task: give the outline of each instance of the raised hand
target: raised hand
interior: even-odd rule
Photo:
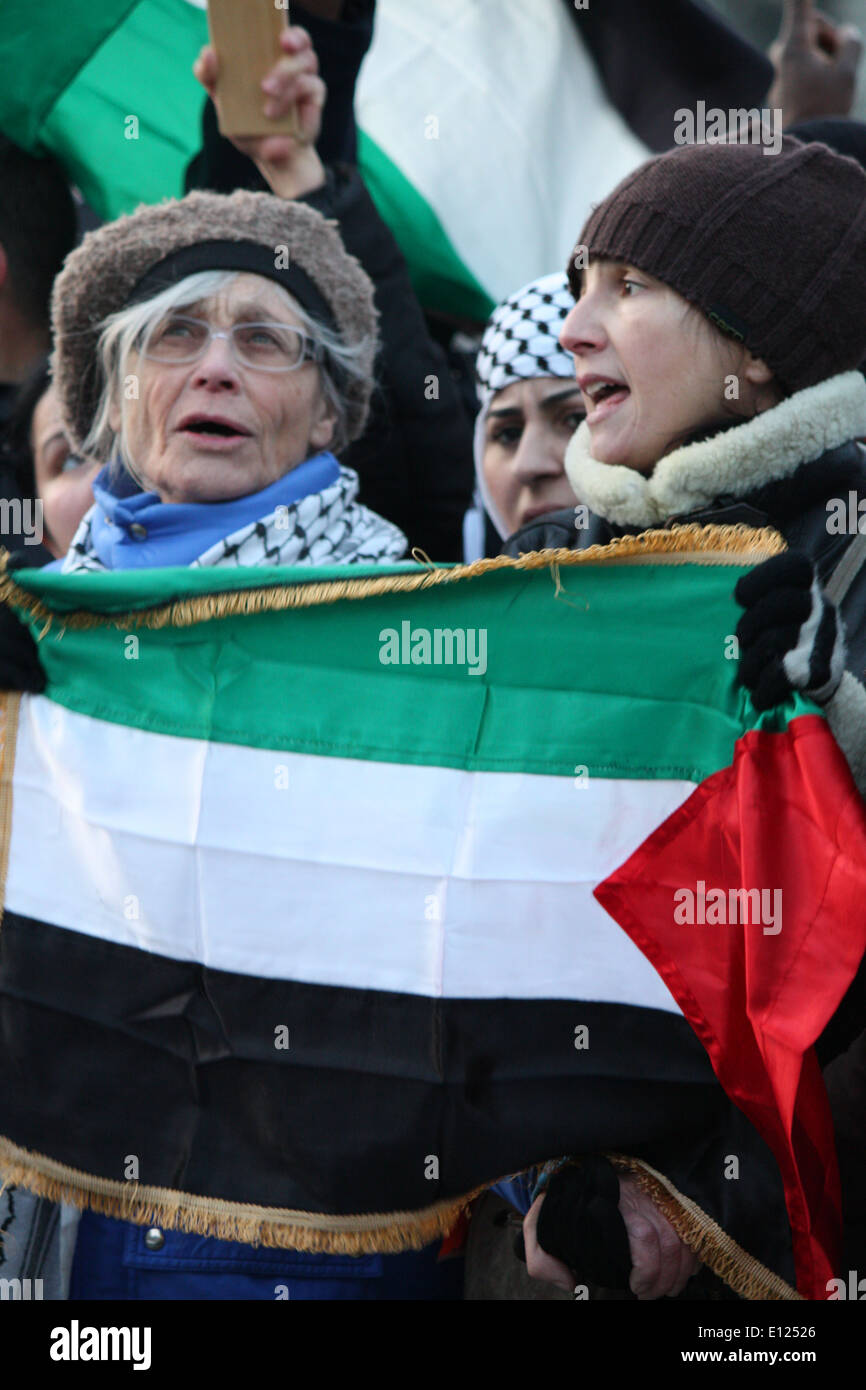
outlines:
[[[767,98],[768,106],[782,108],[785,127],[797,121],[824,117],[849,115],[854,101],[862,41],[861,31],[850,25],[836,25],[830,18],[814,8],[811,0],[786,0],[780,34],[768,52],[775,68],[775,78]]]
[[[324,170],[314,147],[321,129],[322,114],[327,94],[325,85],[318,73],[318,59],[308,33],[297,25],[281,31],[280,42],[283,55],[262,81],[262,105],[265,118],[278,120],[294,109],[298,135],[277,134],[260,136],[231,137],[235,147],[254,161],[275,193],[284,198],[298,197],[322,185],[325,179]],[[193,67],[194,74],[213,101],[219,114],[218,57],[212,46],[204,46]]]

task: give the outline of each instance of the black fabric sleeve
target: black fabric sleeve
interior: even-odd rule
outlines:
[[[850,1048],[825,1068],[824,1077],[833,1117],[842,1188],[843,1212],[847,1259],[857,1261],[853,1267],[862,1269],[866,1253],[866,1185],[863,1180],[866,1169],[866,1031],[863,1031]]]
[[[627,1232],[619,1208],[619,1182],[617,1172],[607,1160],[599,1156],[589,1156],[555,1174],[549,1183],[538,1215],[537,1240],[541,1248],[567,1265],[574,1274],[576,1283],[596,1284],[608,1289],[628,1290],[631,1267],[631,1258]]]
[[[380,320],[381,347],[376,369],[377,386],[365,435],[346,450],[341,461],[360,474],[362,501],[405,531],[412,546],[420,546],[434,561],[462,559],[462,521],[473,491],[472,429],[442,347],[431,338],[398,244],[376,209],[357,170],[341,165],[329,170],[326,185],[302,199],[338,224],[347,251],[356,256],[373,281]]]
[[[5,605],[0,605],[0,690],[40,693],[45,689],[46,679],[38,655],[37,645],[27,627],[19,620],[14,611]]]
[[[41,693],[46,687],[46,678],[38,656],[38,646],[29,629],[10,606],[0,603],[0,689],[31,693]],[[9,552],[7,566],[8,572],[28,568],[41,568],[54,558],[44,545],[22,546]]]
[[[559,509],[529,522],[514,533],[502,544],[501,554],[517,558],[522,554],[544,549],[584,549],[593,544],[606,544],[616,536],[623,534],[623,529],[613,526],[602,518],[590,513],[587,527],[577,524],[578,516],[573,508]]]

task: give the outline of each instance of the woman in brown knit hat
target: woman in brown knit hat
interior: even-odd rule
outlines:
[[[822,699],[860,787],[866,787],[866,691],[854,673],[866,670],[866,569],[855,568],[861,545],[849,549],[866,506],[866,464],[859,440],[866,435],[866,381],[858,368],[866,357],[866,175],[859,165],[821,145],[785,137],[778,155],[768,156],[760,144],[701,145],[678,148],[645,163],[591,213],[567,269],[575,302],[559,341],[572,355],[589,413],[566,450],[566,469],[576,495],[591,509],[591,525],[575,533],[571,512],[538,520],[515,534],[505,549],[514,554],[552,544],[581,548],[630,532],[685,522],[771,526],[783,533],[793,552],[758,570],[737,594],[750,609],[741,625],[740,675],[760,709],[784,700],[794,685]],[[843,656],[842,624],[818,588],[839,571],[838,609],[847,634],[847,660]],[[781,583],[785,602],[771,598]],[[776,622],[780,601],[786,622]]]
[[[355,502],[359,480],[333,456],[363,429],[373,384],[376,324],[371,283],[359,264],[345,252],[336,229],[312,209],[265,194],[239,192],[229,196],[198,193],[124,217],[87,236],[56,281],[54,296],[54,379],[74,449],[105,465],[93,484],[96,504],[84,518],[63,564],[64,572],[171,564],[358,562],[396,559],[406,551],[402,533]]]
[[[752,143],[682,147],[649,161],[620,184],[590,216],[569,263],[568,274],[575,303],[563,326],[559,342],[572,355],[588,411],[566,452],[566,469],[576,495],[591,508],[590,528],[575,532],[571,508],[522,527],[505,546],[511,555],[557,545],[579,549],[630,532],[685,522],[771,526],[783,533],[791,549],[743,577],[735,595],[747,610],[739,625],[739,676],[759,710],[783,702],[796,688],[822,703],[861,790],[866,790],[866,530],[866,457],[858,440],[866,436],[866,381],[858,369],[866,357],[866,175],[858,164],[823,147],[786,137],[777,156]],[[619,1209],[626,1224],[632,1262],[631,1289],[641,1298],[679,1293],[696,1264],[645,1198],[639,1210],[620,1186]],[[537,1186],[524,1224],[529,1272],[568,1288],[573,1281],[565,1249],[578,1261],[587,1237],[586,1227],[566,1233],[549,1215],[581,1207],[580,1170],[571,1167],[550,1182],[556,1208]],[[844,1049],[862,1026],[863,1005],[851,1005],[857,979],[822,1062]],[[718,1207],[719,1172],[706,1173],[707,1208]]]

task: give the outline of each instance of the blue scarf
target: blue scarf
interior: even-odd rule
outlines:
[[[110,464],[103,468],[92,483],[96,506],[92,521],[92,541],[96,554],[109,570],[171,566],[186,566],[222,538],[273,513],[279,506],[288,506],[335,483],[340,475],[339,464],[332,454],[324,452],[310,458],[261,491],[224,502],[171,504],[162,502],[155,492],[141,492],[125,471],[112,480]]]

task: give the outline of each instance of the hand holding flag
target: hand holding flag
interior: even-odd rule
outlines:
[[[826,704],[838,689],[845,667],[844,625],[833,604],[822,591],[812,563],[805,555],[788,551],[761,564],[737,582],[735,598],[746,610],[736,630],[741,649],[739,680],[750,691],[755,709],[768,710],[788,699],[796,688],[820,704]]]

